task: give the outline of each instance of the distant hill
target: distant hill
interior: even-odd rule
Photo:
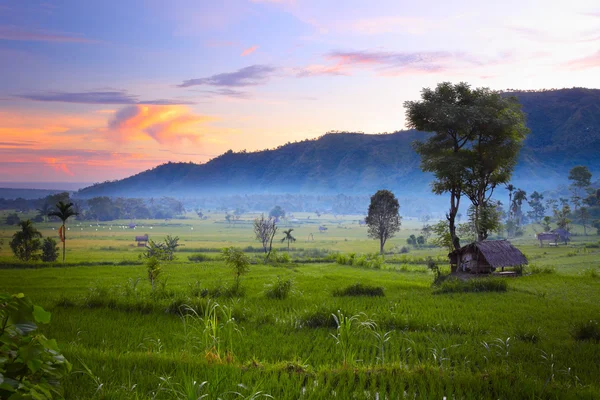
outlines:
[[[0,198],[7,199],[23,199],[30,200],[42,198],[51,195],[67,191],[68,190],[58,190],[36,189],[12,188],[4,188],[0,187]]]
[[[77,195],[85,198],[103,195],[110,196],[154,196],[167,195],[181,197],[204,196],[214,194],[256,193],[370,193],[381,188],[391,189],[401,196],[428,193],[431,177],[419,171],[419,156],[411,148],[412,141],[426,138],[426,133],[410,130],[386,134],[371,135],[356,133],[329,133],[317,139],[287,144],[276,149],[249,153],[245,152],[236,153],[229,151],[204,164],[182,163],[168,163],[122,180],[102,183],[80,190]],[[540,190],[555,188],[558,184],[566,182],[569,168],[580,164],[587,165],[593,173],[600,173],[600,90],[575,88],[540,92],[518,92],[506,93],[518,97],[527,116],[527,123],[531,131],[525,142],[513,179],[517,186]]]

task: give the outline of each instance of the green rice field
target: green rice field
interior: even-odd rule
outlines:
[[[357,223],[361,216],[339,216],[296,213],[294,222],[283,221],[276,236],[274,261],[265,265],[252,229],[253,214],[247,214],[234,224],[225,222],[224,214],[212,214],[204,221],[194,216],[166,221],[137,221],[135,230],[128,227],[130,221],[101,222],[70,221],[67,227],[67,263],[18,263],[7,245],[16,227],[0,226],[0,292],[23,293],[52,313],[51,324],[42,327],[45,336],[56,339],[64,355],[73,365],[73,371],[63,382],[66,399],[258,399],[544,399],[600,399],[600,236],[578,234],[568,246],[540,247],[533,236],[537,226],[529,226],[526,235],[512,241],[530,260],[522,276],[507,278],[479,278],[495,284],[503,290],[459,292],[432,288],[434,276],[425,263],[430,256],[446,271],[446,251],[435,247],[415,248],[406,244],[406,237],[419,234],[423,222],[404,219],[400,233],[387,244],[384,260],[373,262],[379,243],[367,237],[367,229]],[[176,260],[162,263],[158,286],[152,292],[142,254],[144,248],[137,247],[133,237],[145,234],[160,242],[167,234],[181,238]],[[236,291],[233,271],[221,260],[220,249],[231,246],[243,248],[253,261]],[[58,236],[58,223],[35,224],[44,236]],[[288,253],[281,231],[290,227],[296,239]],[[355,261],[339,263],[340,257]]]

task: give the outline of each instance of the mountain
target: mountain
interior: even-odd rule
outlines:
[[[398,195],[427,194],[431,176],[420,171],[418,155],[412,150],[411,142],[426,138],[427,133],[408,130],[390,134],[328,133],[317,139],[287,144],[272,150],[236,153],[229,151],[204,164],[182,163],[168,163],[122,180],[93,185],[78,192],[78,197],[111,196],[142,197],[167,195],[179,197],[189,197],[219,194],[252,193],[369,193],[382,188],[394,190]],[[513,178],[517,186],[537,190],[551,189],[565,182],[570,168],[579,164],[587,165],[594,174],[600,172],[600,90],[579,88],[536,92],[509,92],[505,94],[518,97],[527,116],[527,124],[531,131],[524,144]]]

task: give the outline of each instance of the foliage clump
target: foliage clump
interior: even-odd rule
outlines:
[[[51,315],[41,307],[32,304],[29,299],[21,293],[16,295],[0,294],[0,399],[42,399],[63,398],[63,391],[59,381],[71,372],[71,365],[60,352],[56,340],[47,338],[38,331],[38,324],[46,324],[50,322]]]
[[[287,298],[293,289],[293,281],[290,279],[283,280],[278,276],[276,281],[269,286],[265,292],[265,297],[272,299],[283,299]]]
[[[348,296],[362,296],[377,297],[381,297],[385,296],[383,287],[373,286],[360,283],[357,283],[346,287],[342,289],[335,289],[332,294],[337,297]]]
[[[600,342],[600,323],[596,320],[588,320],[575,326],[572,333],[574,339],[581,341],[586,340]]]
[[[232,247],[225,248],[221,251],[225,261],[225,263],[228,267],[232,268],[235,278],[235,283],[234,287],[239,289],[240,285],[241,276],[249,272],[250,260],[248,256],[240,249],[232,246]]]
[[[175,254],[177,247],[182,246],[178,243],[179,241],[179,237],[174,237],[167,235],[162,243],[160,242],[156,242],[153,240],[151,238],[146,246],[146,250],[141,257],[149,259],[151,258],[155,258],[160,261],[172,261],[176,259]]]
[[[50,237],[46,237],[43,242],[42,247],[42,254],[41,259],[45,262],[54,262],[57,260],[59,253],[59,249],[56,241]]]
[[[41,243],[42,234],[35,228],[30,220],[18,222],[21,230],[14,233],[12,239],[9,244],[13,252],[18,259],[26,262],[31,261],[35,261],[39,259],[39,252],[42,246]]]
[[[445,293],[487,292],[506,292],[508,288],[508,285],[506,281],[502,279],[490,278],[475,278],[464,280],[456,278],[449,278],[440,283],[433,292],[438,294]]]

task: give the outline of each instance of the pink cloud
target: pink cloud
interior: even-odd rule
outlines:
[[[349,75],[353,68],[375,68],[378,74],[384,76],[393,76],[435,73],[442,72],[458,64],[477,64],[477,61],[464,54],[456,54],[445,52],[398,52],[376,51],[335,51],[325,55],[326,59],[332,61],[334,65],[311,65],[300,70],[298,77],[322,75]]]
[[[71,171],[69,169],[66,164],[67,163],[61,163],[55,158],[41,158],[40,161],[42,161],[45,165],[50,167],[57,171],[69,176],[74,176],[75,174]]]
[[[161,144],[176,144],[186,141],[194,143],[198,143],[201,137],[198,133],[199,126],[215,118],[195,114],[188,108],[184,106],[160,105],[134,105],[123,108],[115,114],[114,119],[110,121],[106,133],[109,138],[118,142],[153,140]]]
[[[247,56],[255,52],[258,48],[258,46],[256,45],[253,46],[244,50],[243,51],[241,54],[242,57]]]
[[[581,58],[569,61],[566,65],[569,69],[578,69],[576,70],[596,68],[600,67],[600,51],[595,53],[595,54]]]

